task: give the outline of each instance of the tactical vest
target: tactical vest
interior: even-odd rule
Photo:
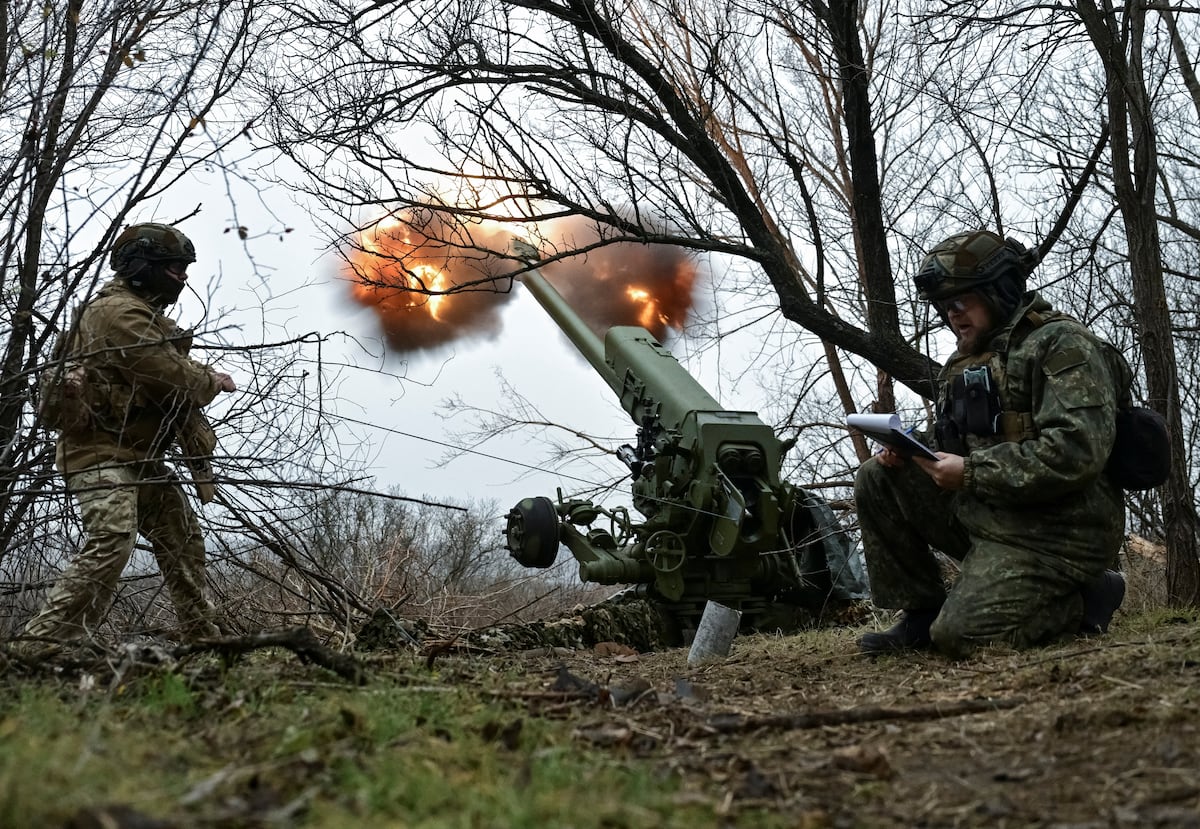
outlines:
[[[1008,351],[991,351],[963,356],[944,367],[939,378],[938,418],[935,426],[939,448],[947,452],[958,454],[1008,441],[1018,442],[1037,438],[1038,432],[1033,419],[1033,389],[1028,386],[1032,373],[1023,367],[1009,372],[1009,353],[1018,348],[1029,334],[1049,323],[1065,323],[1075,326],[1099,346],[1116,381],[1118,409],[1127,409],[1131,404],[1132,371],[1124,357],[1113,345],[1095,335],[1080,322],[1067,314],[1055,311],[1046,313],[1030,310],[1014,326],[1008,338]],[[1040,368],[1051,374],[1056,374],[1084,361],[1087,357],[1077,349],[1069,349],[1051,356]]]
[[[157,415],[173,420],[175,413],[151,400],[141,388],[130,385],[120,371],[103,365],[101,360],[85,360],[93,387],[92,399],[98,422],[111,431],[120,431],[143,409],[153,409]],[[155,329],[147,333],[149,345],[156,337],[169,344],[182,356],[188,356],[193,343],[193,331],[180,329],[174,321],[158,312],[154,318]],[[108,285],[101,289],[94,300],[130,293],[126,290]]]
[[[69,328],[58,335],[52,347],[50,359],[39,375],[37,413],[46,427],[60,431],[83,432],[91,427],[92,413],[87,368],[78,358],[76,345],[81,309],[76,308],[72,315]]]
[[[152,421],[148,427],[156,445],[153,451],[158,452],[170,445],[180,413],[151,401],[142,388],[130,384],[120,370],[107,364],[101,353],[89,354],[88,349],[104,348],[90,339],[97,324],[92,318],[94,304],[100,300],[132,292],[109,283],[88,304],[77,310],[68,336],[61,336],[54,346],[51,363],[56,370],[43,373],[41,394],[44,422],[60,431],[83,435],[97,429],[114,434],[129,434],[137,431],[145,413]],[[169,344],[183,356],[188,356],[192,343],[192,333],[178,328],[169,318],[157,314],[154,329],[146,334]],[[75,380],[73,388],[64,382]]]

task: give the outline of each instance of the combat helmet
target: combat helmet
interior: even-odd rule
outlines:
[[[954,234],[933,247],[924,258],[913,280],[920,299],[934,304],[968,292],[979,293],[992,304],[1000,319],[1006,318],[1018,305],[1025,291],[1027,278],[1037,261],[1037,254],[1015,240],[1006,239],[986,229]]]
[[[119,273],[135,273],[143,268],[145,263],[179,261],[191,263],[196,261],[195,248],[190,239],[175,227],[157,223],[142,223],[127,226],[113,243],[110,258],[111,268]]]

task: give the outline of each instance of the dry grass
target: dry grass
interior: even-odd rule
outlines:
[[[1167,601],[1166,574],[1166,549],[1162,544],[1153,542],[1136,535],[1130,535],[1121,551],[1121,563],[1127,584],[1126,598],[1122,609],[1123,613],[1140,613],[1165,606]]]
[[[102,676],[51,686],[9,679],[8,703],[0,707],[0,820],[31,816],[62,821],[113,802],[188,825],[249,825],[340,826],[344,825],[658,827],[969,827],[1200,826],[1200,691],[1200,617],[1152,604],[1163,573],[1151,547],[1126,550],[1131,597],[1107,636],[1026,651],[992,648],[958,663],[926,652],[868,660],[854,646],[867,624],[778,636],[740,636],[727,660],[692,669],[683,648],[640,654],[613,647],[421,656],[395,649],[364,656],[374,678],[364,689],[346,687],[316,669],[264,656],[223,669],[195,664],[117,684]],[[112,757],[123,763],[118,785],[111,779]]]

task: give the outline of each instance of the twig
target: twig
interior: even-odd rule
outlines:
[[[595,700],[598,694],[598,689],[588,690],[496,690],[486,691],[484,695],[497,699],[516,699],[530,701],[549,701],[553,702],[566,701]]]
[[[167,650],[177,660],[194,654],[211,652],[224,656],[235,656],[263,648],[282,647],[291,651],[304,662],[310,662],[327,669],[356,684],[365,684],[367,675],[364,667],[352,656],[338,653],[322,645],[308,627],[298,627],[276,631],[264,631],[244,636],[202,640],[173,647]]]
[[[895,720],[912,721],[929,720],[1015,708],[1025,702],[1021,697],[1004,700],[969,700],[896,708],[872,706],[847,709],[818,711],[799,714],[785,714],[761,716],[728,713],[711,716],[706,722],[707,727],[719,733],[735,733],[767,728],[797,730],[860,723]]]
[[[1144,646],[1152,646],[1157,644],[1170,645],[1192,641],[1191,634],[1184,634],[1179,636],[1159,639],[1143,639],[1119,642],[1115,642],[1104,639],[1089,639],[1080,641],[1100,641],[1098,645],[1063,651],[1055,651],[1047,655],[1018,661],[1016,667],[1023,669],[1046,663],[1060,663],[1065,660],[1113,649]],[[956,668],[979,674],[994,675],[1011,672],[1013,666],[1007,665],[1002,668],[988,667],[978,668],[959,663]]]

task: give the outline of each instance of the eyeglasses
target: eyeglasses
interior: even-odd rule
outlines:
[[[935,307],[943,314],[956,313],[964,313],[971,309],[977,302],[978,298],[973,294],[963,294],[958,296],[952,297],[942,300],[938,300],[934,302]]]

